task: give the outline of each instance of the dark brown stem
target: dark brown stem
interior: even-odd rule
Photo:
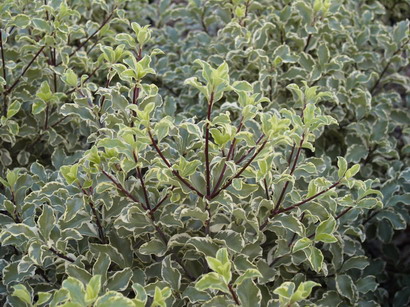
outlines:
[[[7,108],[8,110],[7,101],[7,92],[6,94],[7,88],[7,79],[6,66],[4,53],[2,37],[2,32],[0,28],[0,48],[2,61],[2,65],[3,79],[5,80],[6,84],[4,85],[3,92],[3,114],[6,118],[7,116]]]
[[[175,260],[182,268],[186,274],[188,278],[192,281],[195,281],[196,278],[188,271],[186,267],[178,257],[176,257]]]
[[[316,198],[332,189],[336,187],[341,183],[338,181],[330,186],[324,190],[302,201],[291,206],[274,212],[273,215],[274,216],[281,213],[289,211],[302,205]]]
[[[266,195],[266,199],[269,200],[270,200],[270,198],[269,189],[267,184],[266,177],[263,181]]]
[[[213,104],[214,96],[214,92],[212,92],[209,99],[208,103],[207,118],[207,122],[205,128],[205,153],[206,177],[206,196],[210,196],[211,192],[210,181],[211,181],[210,176],[210,170],[209,149],[209,136],[210,132],[209,129],[210,125],[212,108]]]
[[[291,164],[291,163],[293,155],[295,148],[295,143],[292,147],[291,152],[289,156],[288,161],[289,167]]]
[[[303,51],[303,52],[307,52],[306,51],[310,43],[311,37],[312,39],[312,34],[309,34],[305,45]]]
[[[241,158],[234,162],[237,164],[239,164],[247,158],[257,147],[257,146],[263,138],[264,136],[264,134],[262,134],[258,139],[256,142],[256,146],[253,147],[248,150]]]
[[[143,204],[134,196],[129,192],[112,176],[105,171],[103,170],[101,170],[104,175],[117,187],[117,189],[124,193],[127,197],[136,203],[141,205],[144,210],[148,210],[147,209],[144,204]]]
[[[393,54],[380,74],[378,78],[373,86],[370,90],[370,93],[373,95],[377,87],[390,66],[392,61],[392,58],[399,53],[406,44],[409,43],[410,39],[410,38],[406,40]]]
[[[132,104],[137,105],[137,101],[139,97],[140,91],[140,89],[137,83],[134,87],[133,93],[133,97]]]
[[[102,23],[96,31],[94,31],[91,35],[87,37],[85,41],[78,46],[73,52],[69,54],[69,57],[73,56],[75,53],[88,43],[88,41],[94,37],[109,21],[113,16],[115,11],[115,7],[112,12],[104,19]],[[59,66],[62,62],[61,61],[55,66]]]
[[[139,167],[136,167],[136,172],[139,179],[142,187],[145,200],[147,210],[151,211],[152,212],[151,210],[148,193],[146,188],[143,176]],[[133,153],[134,160],[137,164],[138,162],[138,160],[135,151]]]
[[[200,17],[201,24],[203,28],[204,32],[206,32],[209,36],[210,34],[208,30],[204,20],[206,12],[206,4],[207,0],[203,3],[204,7]]]
[[[76,262],[75,261],[75,260],[70,257],[63,254],[58,251],[52,247],[49,248],[49,249],[52,253],[61,258],[72,263]]]
[[[340,181],[337,182],[333,184],[329,187],[322,191],[302,201],[284,209],[278,210],[272,210],[270,215],[269,216],[260,227],[260,230],[262,230],[267,226],[269,219],[281,213],[289,211],[302,205],[316,198],[330,190],[334,188],[340,184]]]
[[[91,209],[96,220],[96,223],[99,235],[100,241],[104,244],[108,243],[108,241],[104,233],[104,232],[101,220],[95,206],[91,198],[88,201],[88,203]],[[88,193],[79,183],[79,187],[86,196],[91,197],[90,193]]]
[[[62,118],[50,126],[51,127],[53,128],[59,124],[70,115],[67,115],[63,117]]]
[[[300,154],[304,140],[304,134],[302,134],[302,136],[301,140],[299,144],[298,150],[297,150],[294,162],[289,174],[292,175],[293,175],[294,171],[295,171],[296,167]],[[290,181],[286,181],[286,182],[282,190],[278,200],[273,210],[274,211],[276,211],[280,206],[283,200],[286,193],[286,191]],[[293,147],[291,154],[292,156],[293,154],[294,148]]]
[[[162,152],[153,138],[151,131],[148,128],[148,133],[151,140],[151,143],[154,147],[157,152],[168,168],[170,168],[173,174],[185,185],[190,189],[195,192],[196,192],[198,196],[203,197],[205,196],[194,187],[185,179],[178,173],[178,171],[172,169],[172,165],[170,163],[163,154]]]
[[[236,143],[236,138],[234,138],[231,143],[225,162],[222,170],[215,186],[213,189],[211,194],[214,194],[217,190],[222,182],[224,176],[227,168],[227,164],[226,162],[234,158],[234,150]],[[237,129],[237,133],[240,131],[243,125],[242,118]]]
[[[259,148],[254,154],[240,170],[231,178],[218,190],[210,196],[211,199],[216,197],[221,191],[227,188],[232,184],[233,180],[239,177],[246,169],[252,162],[263,149],[267,143],[269,141],[266,139]]]
[[[151,212],[153,213],[157,212],[156,211],[169,196],[169,193],[168,193],[153,207],[155,208],[152,208]],[[174,185],[171,189],[171,191],[175,188]]]
[[[364,225],[368,223],[372,218],[381,212],[380,210],[378,211],[373,212],[366,220],[363,221],[365,222],[361,223]]]
[[[241,305],[237,295],[231,284],[229,284],[228,287],[229,290],[233,299],[234,300],[236,305]]]
[[[44,126],[44,130],[47,130],[48,128],[49,111],[49,105],[48,102],[45,110],[45,119]]]
[[[2,37],[2,31],[0,28],[0,47],[2,63],[2,68],[3,78],[6,82],[7,84],[7,79],[6,66],[4,53]]]
[[[98,213],[93,202],[91,201],[89,201],[89,205],[95,217],[98,230],[100,239],[103,244],[109,243],[108,242],[105,236],[103,229],[102,223],[101,221]]]
[[[4,92],[7,94],[9,94],[15,87],[20,81],[20,80],[31,66],[34,62],[36,59],[41,53],[45,47],[46,46],[42,46],[37,52],[32,59],[26,66],[21,73],[17,78],[13,84]]]
[[[296,233],[294,233],[290,242],[288,245],[289,248],[293,243],[296,238]],[[300,222],[302,222],[305,215],[305,212],[303,212],[300,218]]]
[[[95,74],[97,70],[101,67],[101,64],[99,65],[95,68],[94,69],[87,77],[84,81],[83,84],[90,80],[90,78],[92,78]],[[71,94],[75,91],[76,91],[76,88],[74,88],[70,90],[65,93],[66,95],[70,95]],[[106,87],[108,87],[107,85]]]
[[[338,214],[335,219],[337,220],[339,219],[351,210],[353,207],[349,207],[347,208]]]

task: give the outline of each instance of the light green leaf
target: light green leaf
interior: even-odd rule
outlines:
[[[83,284],[78,280],[72,277],[68,277],[67,279],[63,281],[62,286],[62,288],[68,289],[68,293],[71,300],[74,303],[82,304],[84,306],[86,305],[84,296],[85,292]]]
[[[244,280],[248,279],[252,279],[258,277],[262,277],[262,274],[256,269],[247,269],[244,273],[237,278],[234,284],[236,285],[240,285]]]
[[[18,101],[16,100],[11,104],[10,104],[7,110],[7,116],[5,116],[9,119],[15,115],[16,114],[17,114],[20,109],[21,105],[22,104]]]
[[[18,297],[20,300],[28,304],[29,305],[31,305],[31,296],[27,289],[24,285],[19,284],[14,286],[13,287],[13,291],[11,295],[14,296]]]
[[[86,287],[85,298],[85,299],[88,305],[89,304],[95,301],[98,297],[99,293],[101,289],[101,275],[96,275],[91,278]]]
[[[214,272],[212,272],[202,276],[200,280],[195,284],[195,288],[200,291],[211,289],[219,290],[226,293],[229,293],[229,290],[225,281],[221,275]]]

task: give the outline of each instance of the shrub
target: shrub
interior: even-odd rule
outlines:
[[[405,275],[399,276],[394,287],[403,287],[391,298],[381,283],[385,282],[384,260],[378,259],[374,247],[380,247],[393,260],[399,249],[388,252],[395,230],[406,229],[410,216],[404,205],[408,201],[409,123],[407,94],[408,80],[402,69],[409,61],[403,55],[409,48],[409,22],[404,20],[390,27],[379,21],[386,10],[381,3],[314,1],[231,1],[203,1],[113,2],[5,2],[1,5],[2,105],[0,162],[2,171],[0,202],[1,295],[4,306],[220,306],[374,305],[394,302],[395,306],[405,306],[410,298]]]

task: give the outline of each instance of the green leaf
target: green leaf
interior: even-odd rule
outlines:
[[[242,306],[252,306],[257,307],[261,306],[262,295],[260,290],[256,285],[251,279],[245,279],[239,285],[236,290],[238,296]]]
[[[336,287],[340,295],[341,295],[349,299],[352,304],[355,301],[356,295],[356,288],[353,281],[350,276],[346,275],[336,275],[335,279],[336,283]]]
[[[167,256],[162,262],[162,266],[161,273],[163,280],[168,282],[174,291],[175,290],[179,290],[181,283],[181,275],[179,271],[172,266],[171,257],[172,256]]]
[[[63,82],[67,84],[68,86],[72,87],[76,87],[78,82],[78,77],[76,73],[71,69],[67,69],[65,73],[63,74],[62,78]]]
[[[356,164],[350,168],[346,171],[345,178],[348,179],[352,178],[352,177],[358,173],[360,169],[360,165],[358,164]]]
[[[273,226],[275,224],[279,224],[283,227],[292,231],[300,236],[304,236],[305,234],[305,229],[304,225],[300,222],[300,220],[291,215],[283,214],[281,214],[281,215],[275,218],[273,222]]]
[[[304,237],[295,242],[295,243],[292,250],[294,254],[296,252],[304,249],[307,248],[312,245],[313,241],[306,237]]]
[[[295,288],[295,284],[292,282],[284,282],[277,288],[273,291],[273,293],[278,295],[281,306],[285,306],[289,304],[291,300],[291,298],[294,292]]]
[[[361,279],[356,282],[357,289],[359,292],[364,294],[370,292],[376,291],[378,284],[376,281],[376,277],[374,276],[367,276]]]
[[[358,144],[354,144],[350,146],[349,146],[346,153],[346,160],[349,162],[357,163],[361,161],[362,159],[366,158],[369,152],[369,151],[364,145]]]
[[[393,30],[393,39],[396,44],[400,46],[402,41],[407,38],[409,37],[409,21],[407,20],[402,20],[396,24]]]
[[[46,292],[38,292],[37,295],[38,295],[38,299],[36,303],[36,305],[41,305],[47,303],[52,296],[52,293]]]
[[[369,262],[366,256],[354,256],[345,261],[341,269],[340,270],[341,273],[343,273],[351,269],[358,269],[362,271],[363,270],[369,265]]]
[[[27,289],[24,285],[19,284],[14,286],[13,287],[13,291],[11,295],[14,296],[18,297],[20,300],[26,303],[31,306],[31,296]]]
[[[313,246],[310,246],[309,249],[305,249],[304,252],[308,251],[307,256],[311,265],[313,270],[318,273],[321,271],[324,258],[324,257],[321,251],[317,248]]]
[[[98,299],[94,304],[95,307],[114,307],[112,306],[119,307],[135,307],[135,306],[132,300],[125,297],[121,294],[117,292],[113,291],[108,291],[105,295],[99,298]],[[82,305],[85,306],[87,305]]]
[[[52,93],[49,85],[47,81],[43,81],[45,82],[42,82],[40,87],[36,94],[36,96],[42,100],[42,101],[46,102],[50,101],[53,97],[53,93]],[[37,114],[35,113],[33,112],[33,114]]]
[[[117,291],[123,291],[127,289],[128,285],[131,280],[133,273],[132,275],[132,271],[130,268],[126,268],[121,271],[115,272],[115,274],[108,278],[107,285],[106,287],[110,290]]]
[[[135,294],[135,299],[137,299],[141,304],[142,302],[141,307],[144,307],[147,300],[147,294],[143,286],[137,283],[133,283],[132,287]],[[140,306],[135,306],[138,307]]]
[[[35,27],[40,30],[46,32],[50,32],[51,29],[50,24],[52,24],[42,19],[38,18],[33,18],[32,21]]]
[[[15,16],[11,23],[11,25],[15,25],[20,28],[24,28],[28,26],[30,24],[30,20],[31,20],[29,16],[23,14],[19,14]]]
[[[321,222],[316,229],[316,235],[323,234],[331,234],[335,231],[336,227],[336,220],[331,216],[326,220]],[[316,236],[315,239],[316,240],[317,240]]]
[[[316,234],[315,237],[315,241],[320,241],[324,243],[333,243],[338,242],[337,238],[334,236],[330,234],[324,233],[320,233],[322,234]]]
[[[300,1],[295,4],[295,6],[303,20],[304,24],[308,24],[310,25],[312,23],[313,15],[314,14],[312,9],[306,2],[302,2]]]
[[[68,277],[67,279],[63,281],[62,286],[62,288],[68,289],[68,293],[71,300],[74,303],[82,304],[82,307],[86,305],[84,296],[85,292],[83,284],[78,280],[72,277]]]
[[[232,85],[232,86],[235,91],[239,91],[252,92],[253,90],[252,86],[246,81],[235,81]]]
[[[44,101],[40,100],[41,101],[35,101],[32,106],[32,114],[36,115],[42,112],[46,109],[47,105]]]
[[[144,244],[139,248],[139,252],[142,254],[147,255],[155,254],[153,255],[161,256],[165,254],[167,247],[161,240],[157,239],[154,239]]]
[[[338,163],[337,161],[338,169],[338,176],[340,180],[345,174],[347,170],[347,163],[346,159],[342,157],[338,157]]]
[[[21,103],[19,101],[15,100],[12,104],[10,104],[7,110],[7,116],[5,116],[9,119],[19,112],[21,105]]]
[[[37,223],[38,223],[40,233],[42,234],[46,242],[50,239],[50,235],[52,230],[55,225],[55,218],[53,210],[49,205],[44,204],[43,207],[43,211],[39,218]]]

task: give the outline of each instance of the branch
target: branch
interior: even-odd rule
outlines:
[[[304,134],[302,134],[302,138],[299,145],[298,149],[296,153],[295,159],[293,165],[289,174],[292,175],[293,175],[294,171],[295,171],[298,160],[300,156],[300,154],[304,140]],[[280,206],[283,200],[288,186],[290,181],[286,181],[286,182],[282,190],[278,200],[273,210],[273,212],[277,210]],[[295,149],[294,145],[291,152],[291,156],[289,159],[289,163],[291,160],[292,155],[293,157],[294,147]]]
[[[226,162],[234,158],[234,150],[236,143],[236,138],[234,138],[231,143],[226,159],[222,170],[220,175],[211,194],[214,194],[215,192],[219,187],[222,182],[223,178],[227,168],[227,164]],[[243,119],[241,119],[240,123],[237,129],[237,134],[241,129],[243,125],[242,120]]]
[[[376,81],[372,88],[370,89],[370,93],[373,95],[374,92],[377,87],[381,81],[384,75],[387,71],[392,62],[392,58],[399,53],[404,46],[410,41],[410,38],[406,40],[393,54],[380,74],[378,79]]]
[[[143,207],[144,210],[148,210],[147,209],[144,204],[143,204],[134,196],[130,193],[116,180],[109,174],[106,171],[102,170],[101,170],[104,175],[121,191],[130,199],[135,202],[139,204]]]
[[[265,146],[267,144],[268,140],[266,139],[263,143],[250,159],[248,161],[240,170],[239,172],[238,172],[231,178],[218,190],[210,196],[211,199],[216,197],[221,191],[227,188],[232,184],[233,180],[239,177],[246,169],[252,162],[256,157],[262,150]]]
[[[229,283],[228,288],[232,296],[233,300],[234,300],[236,305],[241,305],[239,300],[236,294],[234,289],[233,288],[231,284],[230,285]]]
[[[239,164],[244,160],[251,154],[253,150],[255,150],[257,146],[263,138],[264,136],[264,134],[262,134],[258,139],[256,142],[256,146],[253,147],[248,150],[241,158],[234,162],[237,164]]]
[[[151,210],[152,213],[155,213],[156,211],[169,196],[169,193],[167,193]],[[175,188],[174,185],[171,189],[171,191]]]
[[[114,7],[111,13],[104,19],[102,23],[97,30],[92,33],[91,35],[87,37],[85,41],[78,46],[74,51],[69,54],[69,57],[73,56],[75,53],[88,43],[88,41],[94,37],[109,21],[113,16],[115,11],[116,7]],[[58,66],[62,64],[62,61],[61,61],[57,63],[56,66]]]
[[[146,188],[143,176],[139,167],[136,167],[136,169],[137,175],[140,180],[141,185],[142,187],[147,209],[148,210],[151,212],[152,212],[151,210],[148,193]],[[136,164],[138,161],[137,157],[135,153],[135,151],[133,151],[134,162],[135,160]]]
[[[52,247],[50,247],[49,250],[50,251],[57,256],[63,259],[72,263],[73,263],[76,261],[70,257],[63,254],[58,251]]]
[[[99,236],[102,243],[105,244],[108,242],[104,233],[102,224],[98,213],[96,209],[94,204],[90,198],[88,201],[88,203],[93,213],[96,220],[96,224],[98,229]],[[86,196],[90,197],[90,194],[79,184],[78,183],[79,187]]]
[[[0,49],[1,53],[2,65],[3,78],[6,82],[7,84],[7,79],[6,66],[4,53],[2,37],[2,32],[0,28]]]
[[[84,81],[82,84],[86,83],[90,78],[94,76],[96,72],[102,65],[103,64],[101,64],[97,66],[88,76]],[[76,88],[74,88],[70,90],[65,93],[67,96],[71,94],[75,91],[76,91]]]
[[[42,46],[37,52],[32,59],[26,66],[22,72],[12,85],[3,93],[8,94],[15,88],[15,87],[20,81],[21,77],[25,76],[24,75],[31,66],[36,59],[41,53],[45,47],[46,46]]]
[[[324,190],[304,200],[289,207],[279,210],[276,211],[271,215],[274,216],[281,213],[289,211],[302,205],[316,198],[334,188],[340,184],[340,181],[337,181],[337,182],[333,184]]]
[[[114,8],[112,11],[103,21],[99,28],[95,31],[82,43],[70,54],[69,55],[70,58],[72,56],[85,45],[89,42],[88,41],[96,35],[109,21],[112,17],[114,13],[116,8],[114,6]],[[57,66],[61,64],[61,62],[57,65]]]
[[[179,180],[190,189],[195,192],[196,192],[198,196],[203,197],[205,196],[194,187],[185,179],[180,175],[178,171],[172,169],[172,165],[170,163],[163,154],[162,152],[153,138],[153,137],[150,130],[148,128],[148,133],[151,140],[151,142],[157,152],[166,165]]]
[[[206,175],[206,194],[208,197],[211,193],[210,188],[211,190],[210,184],[211,186],[210,180],[211,182],[210,175],[210,171],[209,150],[209,133],[210,135],[209,127],[211,119],[211,115],[213,102],[214,98],[214,92],[211,92],[211,94],[210,99],[208,103],[207,120],[205,131],[205,153]]]
[[[263,181],[266,195],[266,199],[269,200],[270,200],[269,189],[267,184],[266,177]]]

